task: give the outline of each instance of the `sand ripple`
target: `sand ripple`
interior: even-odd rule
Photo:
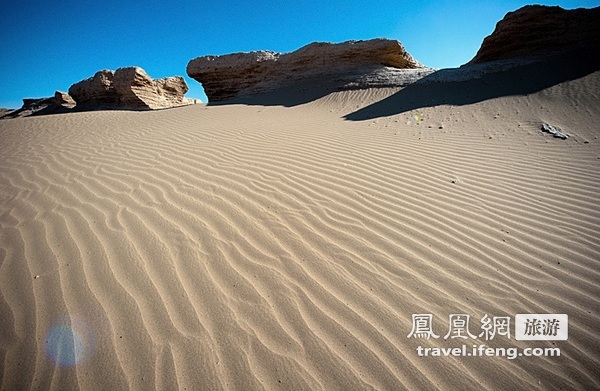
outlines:
[[[537,132],[537,121],[551,117],[535,108],[551,91],[534,98],[505,98],[466,107],[429,108],[417,122],[411,112],[364,122],[347,122],[340,117],[378,96],[354,91],[327,97],[318,102],[293,108],[252,106],[190,107],[154,112],[96,112],[0,121],[0,321],[1,389],[194,389],[377,390],[514,389],[600,389],[597,326],[599,319],[600,160],[594,134],[580,123],[581,134],[562,142]],[[414,349],[419,345],[448,347],[450,342],[407,339],[414,313],[432,313],[442,333],[452,312],[470,314],[478,321],[484,314],[513,316],[518,313],[568,313],[570,340],[559,343],[563,356],[544,358],[420,358]],[[532,346],[512,339],[497,346]]]

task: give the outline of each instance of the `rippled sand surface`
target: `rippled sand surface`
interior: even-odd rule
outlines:
[[[462,106],[443,105],[361,121],[350,121],[343,117],[394,92],[387,90],[336,93],[307,104],[290,107],[246,105],[192,106],[153,112],[88,112],[0,121],[0,390],[360,390],[599,389],[600,206],[599,73],[526,96],[497,98]],[[449,314],[470,314],[474,334],[483,316],[513,316],[519,313],[556,313],[569,315],[568,341],[538,342],[501,339],[465,342],[505,347],[561,347],[561,357],[418,357],[417,346],[459,347],[458,341],[409,339],[413,314],[432,314],[437,335],[447,333]],[[567,140],[554,139],[538,129],[543,122],[558,126],[571,135]]]

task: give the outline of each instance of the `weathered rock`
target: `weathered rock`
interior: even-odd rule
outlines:
[[[23,99],[23,105],[20,109],[11,111],[2,115],[0,113],[0,118],[14,118],[25,117],[33,115],[43,115],[63,113],[70,111],[75,105],[75,101],[67,94],[56,90],[54,97],[42,98],[29,98]]]
[[[101,106],[118,104],[118,97],[115,92],[113,85],[114,71],[110,70],[102,70],[97,72],[93,77],[86,79],[72,85],[69,89],[69,95],[81,106]]]
[[[237,53],[220,56],[206,56],[195,58],[188,63],[187,70],[188,75],[201,83],[210,101],[221,101],[229,99],[256,95],[277,90],[309,80],[320,80],[333,86],[338,89],[362,88],[392,86],[399,82],[415,79],[409,72],[394,72],[400,69],[405,70],[426,69],[410,55],[397,40],[375,39],[366,41],[349,41],[337,44],[327,43],[312,43],[293,52],[283,54],[269,51],[260,51],[245,53]]]
[[[67,93],[59,91],[55,91],[54,99],[57,104],[63,107],[67,108],[71,108],[75,107],[76,103],[74,99]]]
[[[183,96],[188,90],[187,84],[183,78],[178,76],[154,80],[140,67],[118,68],[116,71],[106,70],[99,71],[92,77],[73,84],[69,89],[69,93],[77,103],[78,108],[87,109],[91,108],[142,109],[158,109],[190,104]]]
[[[597,50],[600,40],[600,8],[567,10],[557,6],[530,5],[506,14],[504,18],[498,22],[494,31],[491,35],[485,38],[480,49],[469,64],[473,64],[511,58],[520,56],[550,52],[568,51],[588,47],[592,50]]]
[[[15,111],[16,110],[4,108],[0,108],[0,118],[4,118],[2,117],[6,116]]]
[[[541,129],[543,133],[544,132],[552,134],[555,138],[566,139],[568,138],[568,136],[565,132],[564,134],[561,129],[557,127],[545,123],[541,125]]]

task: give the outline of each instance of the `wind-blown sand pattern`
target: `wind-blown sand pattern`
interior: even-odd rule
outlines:
[[[393,89],[335,93],[314,102],[289,108],[257,105],[195,106],[152,112],[88,112],[0,121],[0,390],[220,390],[360,390],[599,389],[600,255],[600,150],[598,136],[600,76],[599,72],[526,96],[509,96],[462,106],[439,106],[362,121],[345,120],[344,116],[394,93]],[[539,342],[499,339],[485,343],[493,347],[561,347],[561,357],[417,357],[416,346],[458,346],[450,341],[409,339],[412,313],[432,313],[437,334],[445,334],[450,313],[471,314],[475,323],[483,316],[513,316],[518,313],[564,313],[569,315],[569,341]],[[571,136],[566,140],[555,139],[538,129],[543,121],[560,127]]]

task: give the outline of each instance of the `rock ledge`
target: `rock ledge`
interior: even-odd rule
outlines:
[[[364,41],[349,41],[337,44],[329,43],[312,43],[295,51],[283,54],[270,51],[259,51],[244,53],[237,53],[220,56],[206,56],[195,58],[188,63],[187,74],[202,84],[208,97],[211,102],[256,95],[277,90],[307,81],[326,84],[330,87],[340,89],[379,87],[397,85],[398,80],[409,82],[414,78],[408,73],[400,75],[393,70],[404,69],[420,69],[425,68],[410,55],[397,40],[376,39]]]

